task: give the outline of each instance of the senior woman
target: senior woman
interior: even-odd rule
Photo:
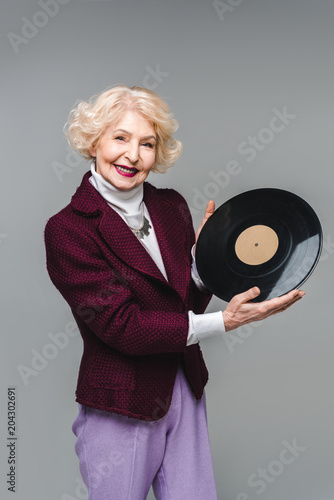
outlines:
[[[214,210],[214,202],[210,201],[199,229],[195,235],[189,210],[184,198],[173,189],[158,189],[146,181],[150,171],[164,171],[173,165],[181,152],[181,143],[172,137],[178,126],[167,105],[156,93],[141,87],[116,86],[85,102],[80,102],[70,114],[67,131],[71,145],[92,163],[68,205],[48,220],[45,230],[47,267],[51,280],[69,304],[83,339],[83,353],[78,376],[76,395],[78,414],[72,426],[82,475],[91,500],[145,500],[151,485],[158,500],[213,500],[217,498],[208,437],[204,388],[209,376],[199,346],[199,341],[282,311],[301,298],[304,292],[295,290],[285,296],[261,303],[250,302],[260,291],[254,288],[234,297],[223,312],[204,313],[211,297],[198,276],[194,259],[194,246],[203,225]]]

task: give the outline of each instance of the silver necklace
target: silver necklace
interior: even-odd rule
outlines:
[[[148,220],[145,216],[144,209],[144,205],[143,208],[143,212],[142,225],[138,228],[132,228],[130,225],[129,227],[134,234],[135,234],[138,239],[143,239],[144,237],[149,235],[149,229],[152,228]]]

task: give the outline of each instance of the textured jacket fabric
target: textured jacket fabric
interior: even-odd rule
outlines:
[[[165,415],[170,405],[178,363],[182,361],[186,376],[196,398],[200,399],[209,376],[198,344],[187,347],[188,325],[188,310],[203,314],[211,296],[199,291],[191,279],[191,248],[194,243],[194,231],[188,206],[182,196],[173,189],[157,189],[148,182],[144,183],[144,201],[152,221],[168,278],[168,283],[149,254],[121,217],[108,204],[89,181],[90,171],[85,174],[69,205],[48,220],[45,229],[47,268],[50,278],[70,306],[83,340],[83,353],[80,365],[76,391],[76,401],[84,405],[148,421],[157,420]]]

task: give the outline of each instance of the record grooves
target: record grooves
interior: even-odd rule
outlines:
[[[313,271],[320,257],[322,245],[322,231],[320,222],[314,210],[299,196],[284,190],[272,188],[261,188],[239,194],[219,207],[204,225],[197,242],[195,259],[200,278],[209,290],[218,297],[228,302],[234,295],[245,291],[254,286],[258,286],[262,293],[253,301],[257,302],[279,296],[301,286]]]

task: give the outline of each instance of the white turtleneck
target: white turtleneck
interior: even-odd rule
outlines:
[[[123,218],[128,225],[134,228],[138,228],[142,225],[143,209],[146,218],[149,222],[151,227],[148,235],[139,240],[143,245],[152,258],[163,275],[168,280],[153,225],[148,211],[143,199],[143,184],[136,186],[130,190],[126,191],[119,190],[103,178],[95,169],[95,161],[91,165],[91,176],[89,180],[94,187],[114,210]],[[212,313],[196,314],[192,311],[188,311],[189,319],[189,328],[187,345],[191,345],[198,342],[202,339],[224,333],[225,331],[222,312],[220,311]],[[203,290],[205,287],[199,277],[196,267],[193,251],[192,249],[192,278],[199,289]]]

